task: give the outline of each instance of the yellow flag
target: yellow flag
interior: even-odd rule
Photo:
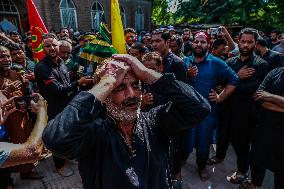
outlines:
[[[127,53],[126,49],[126,45],[124,36],[124,32],[122,22],[118,0],[111,0],[111,26],[112,40],[112,44],[115,49],[121,54],[125,54]]]

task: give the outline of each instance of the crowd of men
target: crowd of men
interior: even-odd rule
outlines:
[[[41,179],[44,178],[32,169],[51,152],[57,172],[64,177],[72,176],[75,172],[67,165],[77,159],[84,187],[109,189],[116,188],[182,188],[181,167],[185,164],[189,154],[196,150],[196,162],[200,179],[204,181],[211,179],[206,166],[220,163],[224,160],[230,143],[237,157],[235,172],[227,176],[227,181],[233,184],[238,184],[240,189],[253,189],[261,187],[267,169],[273,172],[275,189],[284,189],[284,143],[282,139],[284,116],[284,33],[272,31],[269,36],[252,28],[245,28],[233,37],[224,26],[193,32],[188,28],[178,32],[173,27],[154,29],[151,33],[143,32],[138,36],[134,29],[128,27],[124,32],[128,55],[116,55],[100,63],[88,61],[80,58],[80,53],[89,42],[96,37],[97,33],[86,33],[79,35],[66,28],[61,28],[58,33],[43,34],[42,43],[45,56],[39,63],[34,64],[29,33],[21,37],[16,31],[8,34],[0,33],[0,181],[0,189],[14,188],[11,173],[19,172],[22,179]],[[216,144],[215,155],[209,158],[211,144]]]

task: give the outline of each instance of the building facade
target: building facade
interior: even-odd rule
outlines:
[[[53,30],[57,31],[62,27],[67,27],[72,28],[76,31],[84,31],[97,30],[101,21],[105,20],[110,27],[110,0],[33,0],[45,24],[49,31]],[[151,29],[151,22],[152,0],[119,0],[122,19],[124,27],[130,27],[134,28],[138,31]],[[0,24],[3,20],[8,21],[17,27],[21,31],[25,31],[29,30],[28,18],[28,14],[26,0],[0,0]]]

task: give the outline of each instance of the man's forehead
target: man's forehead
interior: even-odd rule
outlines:
[[[68,46],[61,46],[59,47],[61,51],[70,51],[71,53],[72,49],[72,48]]]
[[[252,34],[251,34],[246,33],[242,34],[240,39],[246,38],[244,39],[246,39],[250,38],[254,40],[254,35]]]
[[[138,79],[134,73],[133,71],[128,71],[124,78],[123,82],[129,81],[133,82],[138,81]]]
[[[129,51],[129,52],[134,53],[139,53],[139,50],[134,48],[130,48]]]
[[[0,52],[1,55],[10,55],[10,51],[6,49],[1,49]]]
[[[200,35],[196,37],[193,39],[196,41],[206,41],[206,36],[202,35]]]
[[[12,50],[11,49],[10,54],[16,54],[24,52],[23,51],[19,49],[17,50]]]
[[[162,39],[161,35],[162,37],[162,34],[158,33],[156,34],[152,34],[151,38],[154,39]]]
[[[59,42],[54,38],[48,38],[44,39],[43,43],[44,41],[44,44],[57,44],[58,46]]]

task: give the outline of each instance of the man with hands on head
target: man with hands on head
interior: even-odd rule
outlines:
[[[78,159],[80,172],[85,189],[137,188],[150,189],[154,188],[167,189],[171,188],[171,179],[169,173],[169,162],[167,158],[168,146],[167,142],[169,137],[189,127],[195,126],[209,113],[210,109],[208,102],[193,89],[185,83],[177,81],[171,74],[162,75],[145,67],[138,59],[129,55],[114,55],[112,59],[105,60],[98,69],[97,76],[101,79],[90,91],[79,93],[59,115],[49,122],[43,137],[45,145],[57,156],[68,159]],[[151,84],[154,90],[165,97],[168,103],[154,108],[147,112],[140,112],[140,100],[142,92],[140,88],[139,80]]]
[[[54,34],[47,34],[42,38],[43,44],[43,50],[46,56],[36,65],[34,73],[35,73],[35,77],[40,94],[46,99],[49,105],[47,109],[48,117],[49,120],[53,119],[58,113],[62,111],[78,92],[80,86],[93,82],[93,79],[85,77],[83,77],[76,81],[72,82],[70,80],[68,69],[62,58],[60,58],[60,54],[59,47],[60,43],[59,42]],[[65,166],[65,160],[53,156],[54,163],[57,171],[61,176],[66,177],[73,175],[74,171]]]

